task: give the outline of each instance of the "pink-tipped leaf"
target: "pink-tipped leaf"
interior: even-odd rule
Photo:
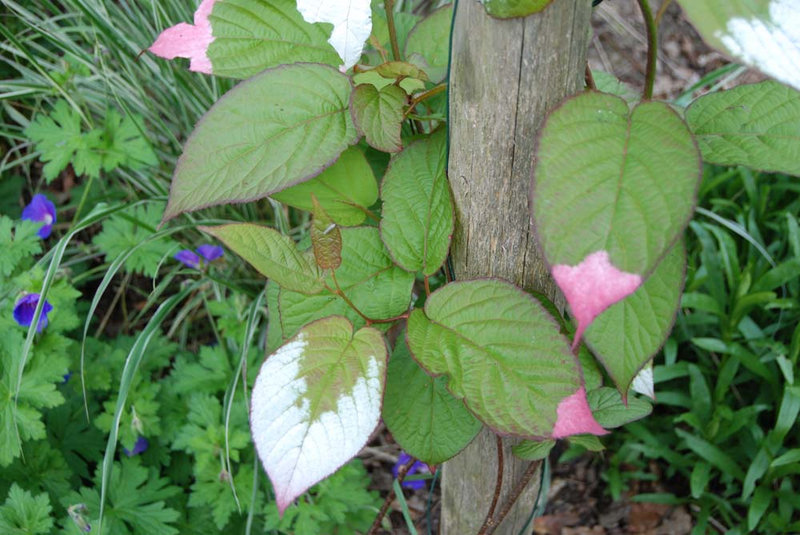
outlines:
[[[553,276],[566,298],[577,324],[577,328],[573,341],[573,349],[577,346],[585,330],[600,313],[610,306],[631,294],[641,285],[642,279],[640,275],[621,271],[610,262],[608,251],[598,251],[589,255],[577,266],[555,265],[552,269]]]
[[[163,31],[148,50],[158,56],[168,59],[173,59],[177,57],[190,58],[190,70],[207,74],[212,74],[212,64],[207,54],[208,48],[214,39],[209,18],[216,0],[203,0],[194,15],[194,24],[180,23]]]
[[[581,386],[575,393],[561,400],[557,408],[557,418],[552,433],[552,437],[556,439],[563,438],[578,434],[583,434],[604,435],[609,433],[595,419],[588,403],[585,387]]]

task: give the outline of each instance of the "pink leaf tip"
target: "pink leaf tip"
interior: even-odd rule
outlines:
[[[585,330],[600,313],[610,306],[634,292],[642,283],[641,275],[621,271],[610,263],[608,251],[600,250],[586,256],[582,262],[576,266],[561,264],[553,266],[551,273],[564,294],[577,324],[577,328],[573,342],[573,349],[577,346]]]
[[[562,438],[573,435],[588,433],[596,435],[604,435],[609,433],[595,420],[588,403],[585,387],[582,386],[573,394],[561,400],[557,408],[557,417],[552,436],[556,439]]]
[[[212,67],[211,62],[207,55],[208,48],[214,39],[209,19],[215,0],[203,0],[194,15],[194,24],[180,23],[163,31],[148,50],[158,56],[168,59],[179,57],[190,58],[190,70],[207,74],[212,74]]]

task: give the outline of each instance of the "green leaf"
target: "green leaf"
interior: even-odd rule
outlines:
[[[199,227],[199,229],[217,238],[234,252],[243,258],[266,277],[273,280],[283,287],[293,291],[311,295],[318,293],[324,289],[324,285],[316,268],[307,256],[298,250],[294,242],[288,237],[269,227],[247,223],[237,223],[211,227]]]
[[[761,487],[757,488],[754,494],[748,510],[747,520],[748,530],[754,531],[766,511],[771,503],[774,491],[770,488],[762,485]]]
[[[13,483],[4,505],[0,507],[0,532],[7,535],[24,534],[28,535],[45,534],[50,533],[53,526],[53,520],[50,515],[52,511],[48,494],[44,493],[34,496],[29,492],[19,487],[17,483]]]
[[[378,198],[378,189],[374,174],[362,151],[356,147],[350,147],[343,152],[335,163],[326,169],[317,177],[272,195],[273,198],[281,202],[310,212],[313,207],[311,200],[311,193],[315,195],[324,209],[337,224],[344,226],[355,226],[364,222],[369,207],[375,203]]]
[[[281,513],[300,495],[313,485],[331,474],[358,453],[378,424],[385,381],[387,350],[381,333],[369,326],[354,332],[352,324],[345,318],[334,316],[307,325],[293,338],[268,357],[261,369],[252,391],[251,428],[257,452],[272,482],[278,506]]]
[[[336,277],[342,291],[361,312],[374,319],[393,318],[407,311],[411,297],[414,275],[396,266],[389,257],[381,240],[377,229],[373,227],[342,228],[342,266],[336,270]],[[358,327],[364,325],[364,320],[340,297],[325,289],[317,295],[309,296],[282,289],[278,298],[278,311],[283,339],[291,337],[305,324],[332,315],[344,315]],[[329,274],[326,281],[330,288],[336,287]]]
[[[106,256],[107,261],[111,262],[118,257],[127,253],[131,248],[136,247],[136,253],[128,256],[123,264],[126,271],[151,277],[155,277],[159,267],[168,256],[177,250],[178,246],[175,241],[169,238],[161,238],[147,241],[155,233],[163,213],[163,203],[149,203],[137,205],[113,215],[102,223],[102,231],[94,237],[92,241]]]
[[[506,18],[523,17],[541,11],[550,4],[554,0],[483,0],[484,7],[489,15],[499,18]]]
[[[38,114],[25,130],[25,135],[35,142],[37,150],[41,153],[41,160],[47,163],[43,169],[43,175],[48,183],[55,179],[69,164],[74,162],[76,173],[97,177],[102,164],[102,158],[93,149],[99,141],[99,131],[95,131],[91,136],[84,136],[81,127],[81,118],[78,112],[74,111],[65,100],[58,100],[54,106],[52,112],[48,115]]]
[[[605,450],[605,447],[597,436],[582,434],[569,437],[568,440],[571,446],[580,446],[588,451],[597,452]]]
[[[605,428],[615,428],[648,416],[652,411],[652,405],[645,400],[634,397],[627,398],[627,406],[623,401],[619,391],[613,388],[604,387],[587,392],[587,398],[595,418],[599,424]]]
[[[280,65],[300,62],[321,63],[337,66],[341,63],[338,54],[327,41],[331,33],[322,24],[312,24],[305,22],[297,9],[295,0],[273,0],[266,2],[259,0],[217,0],[209,17],[214,38],[207,51],[208,57],[211,61],[213,74],[241,79],[248,78],[266,69]]]
[[[634,104],[639,101],[641,97],[638,91],[609,73],[602,71],[593,70],[592,73],[597,90],[604,93],[610,93],[623,99],[630,104]]]
[[[654,273],[631,295],[610,307],[596,318],[585,334],[585,341],[602,363],[622,395],[626,396],[634,378],[664,343],[672,327],[678,308],[683,285],[685,266],[685,250],[682,243],[677,243],[657,267]]]
[[[689,449],[725,473],[729,474],[739,480],[743,480],[745,475],[737,463],[727,454],[718,447],[680,428],[676,428],[675,431],[685,442]]]
[[[24,341],[22,331],[17,325],[12,323],[10,307],[0,320],[0,466],[7,466],[22,453],[21,446],[24,441],[42,439],[47,435],[42,418],[42,410],[55,407],[64,403],[64,397],[57,387],[63,380],[63,376],[68,370],[69,360],[66,353],[71,350],[70,342],[65,338],[45,330],[36,347],[26,362],[18,392],[16,388],[20,370],[22,349]]]
[[[393,80],[401,80],[404,78],[414,78],[423,81],[427,81],[429,76],[417,66],[408,62],[400,61],[388,61],[376,66],[373,70],[381,76]]]
[[[537,152],[532,191],[532,213],[545,256],[578,324],[576,341],[598,314],[636,289],[678,238],[693,213],[696,192],[701,175],[699,153],[687,126],[666,103],[642,102],[629,111],[626,101],[612,95],[588,92],[568,100],[550,115],[543,129]]]
[[[750,66],[754,67],[784,83],[800,89],[800,29],[796,0],[678,0],[681,6],[704,40],[714,47]]]
[[[121,166],[125,166],[135,169],[140,169],[146,166],[157,166],[159,161],[151,145],[143,134],[144,130],[142,117],[129,115],[122,116],[114,109],[109,109],[106,114],[103,133],[102,144],[99,148],[102,158],[102,166],[104,171],[109,172]]]
[[[0,249],[3,253],[0,257],[0,275],[8,277],[26,260],[41,252],[41,240],[37,234],[40,224],[32,221],[23,220],[16,223],[4,215],[0,215]]]
[[[388,85],[380,90],[369,83],[356,86],[352,96],[351,107],[354,122],[360,134],[365,136],[368,145],[385,152],[397,152],[402,149],[401,132],[402,123],[404,119],[403,110],[406,103],[407,95],[401,88],[393,84]]]
[[[690,478],[690,484],[691,496],[696,499],[699,499],[705,491],[711,478],[711,464],[704,462],[697,462],[692,469],[692,472]]]
[[[743,165],[761,170],[800,175],[800,95],[798,91],[775,82],[768,81],[757,84],[745,85],[726,91],[710,93],[695,100],[686,112],[686,119],[697,140],[705,162],[725,165]]]
[[[416,25],[408,36],[405,47],[405,57],[416,63],[417,58],[421,59],[420,63],[432,82],[437,83],[446,79],[450,52],[450,33],[453,15],[453,4],[449,3],[436,10]]]
[[[442,378],[432,378],[411,358],[406,341],[400,337],[389,361],[382,416],[393,437],[407,453],[428,464],[438,464],[451,458],[464,448],[480,432],[481,424],[466,408],[463,402],[454,398],[446,389],[446,381]]]
[[[187,142],[176,170],[164,219],[168,220],[182,213],[213,205],[259,199],[315,176],[336,159],[346,147],[356,142],[358,135],[350,117],[349,102],[352,89],[348,78],[331,67],[317,64],[296,64],[269,69],[240,84],[223,96],[202,118]]]
[[[516,457],[530,461],[536,461],[545,459],[556,444],[556,440],[533,441],[525,440],[520,443],[512,447],[512,451]]]
[[[416,360],[432,375],[447,375],[447,388],[454,396],[464,401],[468,408],[486,424],[498,433],[530,438],[559,438],[581,432],[604,432],[591,415],[586,399],[579,367],[556,323],[532,296],[499,279],[450,283],[427,298],[424,311],[416,309],[409,316],[407,337],[409,347]]]
[[[102,535],[132,535],[142,533],[157,535],[178,535],[178,531],[173,525],[180,516],[178,511],[166,506],[165,500],[180,493],[180,488],[170,485],[168,479],[160,477],[156,468],[144,468],[137,459],[122,458],[121,463],[114,463],[110,479],[108,498],[104,514]],[[66,507],[81,504],[85,505],[85,513],[89,519],[88,524],[97,529],[100,499],[96,486],[91,488],[81,487],[80,492],[73,492],[61,498],[61,503]],[[95,482],[99,481],[101,471],[99,467],[95,474]],[[82,533],[77,528],[73,525],[73,533]],[[66,519],[65,525],[73,524],[73,520]]]
[[[402,267],[410,271],[421,271],[426,275],[432,275],[441,267],[447,255],[454,226],[453,206],[446,176],[447,144],[446,132],[442,130],[414,143],[392,158],[382,184],[381,197],[383,201],[382,219],[380,224],[381,236],[395,261]]]

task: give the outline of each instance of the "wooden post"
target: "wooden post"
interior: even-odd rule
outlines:
[[[448,174],[455,200],[457,223],[451,252],[457,280],[489,276],[502,278],[524,288],[537,290],[555,299],[556,291],[532,232],[528,207],[528,195],[536,138],[547,112],[569,95],[582,90],[589,38],[590,0],[556,0],[542,12],[522,19],[498,20],[488,16],[479,1],[461,0],[457,5],[453,31],[450,80],[450,150]],[[475,535],[482,525],[494,493],[497,471],[496,435],[485,429],[463,452],[443,465],[443,499],[441,529],[443,535]],[[537,474],[496,534],[518,535],[533,508],[538,491]],[[498,511],[529,464],[514,458],[509,447],[515,442],[503,439],[505,470]]]

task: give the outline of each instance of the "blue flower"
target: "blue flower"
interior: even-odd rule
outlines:
[[[208,244],[204,244],[197,247],[196,252],[186,249],[182,250],[175,254],[174,258],[182,263],[186,266],[193,269],[199,269],[201,265],[202,259],[209,263],[223,256],[223,251],[222,247]]]
[[[26,327],[31,325],[35,311],[40,299],[40,294],[36,293],[30,293],[20,298],[16,303],[13,312],[14,320],[21,326]],[[43,328],[48,325],[48,313],[54,308],[49,302],[45,300],[39,319],[37,327],[37,332],[41,332]]]
[[[416,460],[406,473],[406,477],[417,473],[429,473],[430,471],[426,463]],[[411,461],[412,457],[405,452],[401,452],[397,462],[392,469],[393,476],[397,478],[399,469],[407,464]],[[416,490],[424,488],[427,483],[421,479],[415,479],[413,480],[404,480],[401,484],[402,487],[408,488]]]
[[[131,457],[142,453],[148,449],[149,445],[149,441],[145,437],[139,436],[131,451],[123,447],[123,452],[129,457]]]
[[[42,194],[36,194],[28,205],[23,210],[22,215],[22,219],[31,221],[44,223],[37,233],[41,239],[45,239],[50,236],[53,224],[57,221],[55,205]]]
[[[180,251],[174,255],[174,258],[182,263],[187,267],[195,269],[198,269],[200,264],[200,260],[199,256],[192,251],[187,249]]]
[[[216,246],[208,244],[204,244],[199,246],[196,250],[207,262],[211,262],[223,256],[223,248],[220,246]]]

